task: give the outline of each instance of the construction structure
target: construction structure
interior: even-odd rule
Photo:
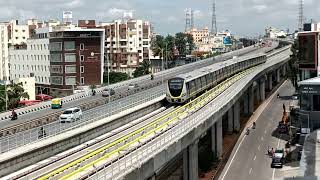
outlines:
[[[303,8],[304,4],[303,0],[299,0],[299,8],[298,23],[298,28],[299,32],[303,31],[304,18],[303,13]]]
[[[216,4],[215,0],[211,0],[213,1],[212,8],[212,21],[211,32],[212,34],[216,34],[218,30],[217,29],[216,14]]]
[[[189,9],[186,9],[186,21],[185,28],[185,32],[191,31],[194,27],[194,13],[192,9],[191,8],[187,8]]]

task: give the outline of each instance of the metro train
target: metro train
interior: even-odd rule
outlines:
[[[166,91],[166,98],[169,103],[180,104],[187,102],[192,99],[193,99],[206,90],[215,86],[227,78],[239,72],[249,68],[266,62],[267,58],[266,53],[259,53],[261,54],[250,55],[242,57],[237,57],[233,59],[228,60],[195,70],[186,74],[182,74],[168,80]]]

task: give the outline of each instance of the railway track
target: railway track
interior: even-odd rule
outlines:
[[[234,83],[250,73],[256,68],[253,67],[235,75],[221,83],[192,101],[182,106],[167,114],[162,116],[148,124],[138,129],[120,137],[98,149],[86,154],[83,156],[61,166],[53,170],[49,173],[40,177],[39,180],[52,179],[82,179],[93,173],[117,160],[141,146],[162,133],[168,130],[178,123],[186,117],[204,106],[211,101]]]

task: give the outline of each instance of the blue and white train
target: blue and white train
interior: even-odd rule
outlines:
[[[184,103],[196,97],[203,92],[208,89],[213,87],[227,78],[239,72],[262,63],[265,63],[267,58],[265,53],[259,53],[261,54],[250,55],[236,58],[225,61],[218,63],[202,68],[193,71],[186,74],[182,74],[168,80],[167,87],[166,98],[169,103],[175,103],[179,104]]]

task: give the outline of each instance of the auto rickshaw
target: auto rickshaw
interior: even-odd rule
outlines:
[[[51,102],[51,108],[53,109],[57,109],[62,107],[62,99],[58,98],[54,98],[56,99],[52,99]]]

